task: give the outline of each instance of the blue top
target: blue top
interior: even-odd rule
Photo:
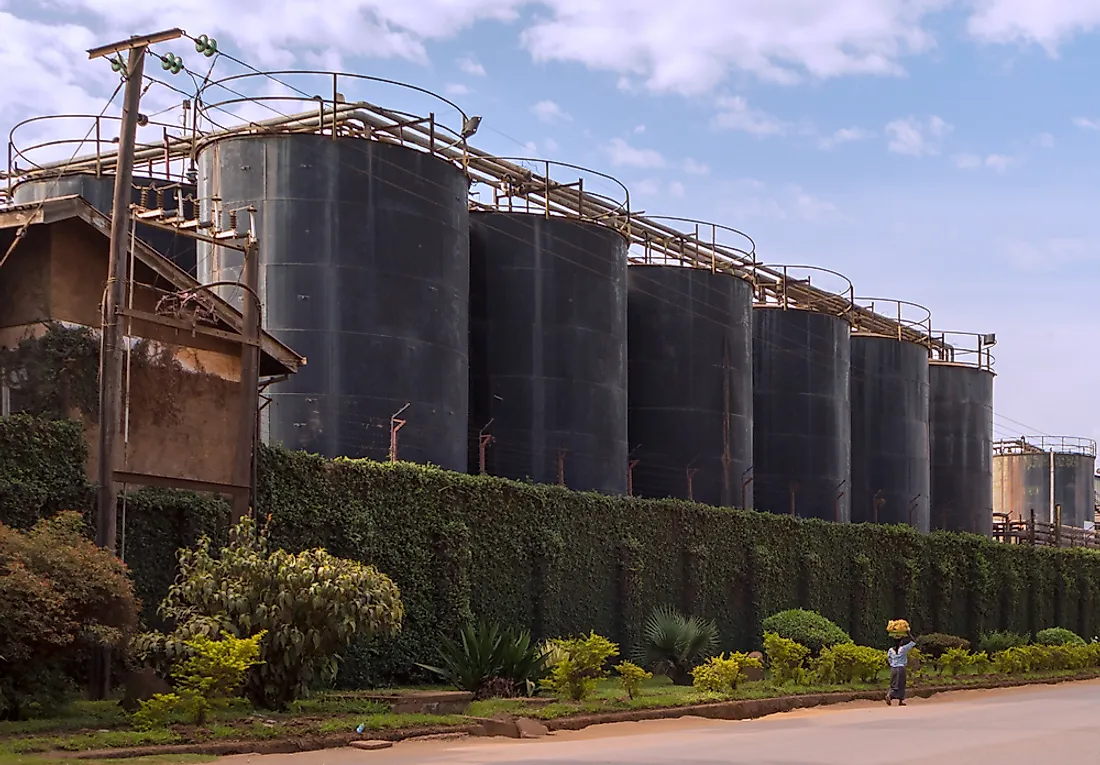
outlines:
[[[907,666],[908,656],[908,652],[917,645],[911,640],[899,647],[891,647],[887,653],[888,663],[891,668],[901,668]]]

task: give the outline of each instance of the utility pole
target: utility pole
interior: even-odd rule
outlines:
[[[96,522],[96,543],[117,555],[117,487],[114,479],[121,422],[124,345],[120,334],[119,311],[125,305],[129,279],[127,249],[133,164],[146,50],[150,44],[179,38],[183,33],[178,28],[155,34],[138,37],[89,50],[89,60],[116,55],[115,69],[122,69],[121,52],[128,53],[124,65],[126,82],[120,132],[111,222],[108,276],[101,321],[102,343],[99,400],[99,487]],[[110,649],[103,649],[96,658],[92,673],[92,696],[104,698],[110,690]]]
[[[102,316],[102,345],[99,399],[99,486],[96,523],[96,542],[101,547],[116,553],[117,487],[114,480],[121,423],[123,362],[124,354],[118,311],[124,306],[129,279],[127,249],[133,164],[146,50],[150,44],[179,38],[183,33],[178,28],[150,35],[139,36],[87,51],[90,60],[111,56],[127,52],[125,75],[126,83],[121,121],[111,222],[108,276]]]
[[[250,221],[249,238],[244,254],[242,277],[243,292],[240,395],[234,483],[240,486],[248,485],[255,491],[252,480],[258,413],[259,379],[259,354],[261,338],[261,324],[259,294],[258,245],[254,237],[254,222]],[[251,492],[240,491],[233,498],[231,528],[235,527],[248,514],[252,501]]]

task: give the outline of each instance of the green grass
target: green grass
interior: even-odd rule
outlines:
[[[126,765],[196,765],[214,760],[214,756],[194,755],[160,755],[146,757],[130,758],[126,760]],[[40,755],[8,753],[0,750],[0,765],[58,765],[59,759]],[[80,765],[118,765],[118,761],[106,760],[82,760]]]
[[[400,714],[389,712],[385,704],[363,698],[325,696],[299,701],[284,713],[256,712],[244,700],[214,714],[207,725],[198,727],[180,720],[166,730],[140,731],[130,730],[128,717],[115,701],[77,701],[54,718],[0,723],[0,765],[43,765],[42,753],[83,751],[167,744],[243,740],[265,740],[341,733],[352,734],[359,725],[371,731],[458,726],[470,723],[470,717],[489,717],[501,712],[548,720],[569,716],[644,709],[669,708],[732,700],[757,700],[783,696],[884,689],[886,683],[885,674],[874,684],[856,683],[842,686],[792,685],[777,688],[764,681],[742,684],[734,694],[723,695],[701,692],[689,686],[675,686],[666,678],[658,677],[644,683],[641,696],[629,700],[616,679],[600,680],[592,697],[582,702],[554,701],[539,704],[519,699],[497,699],[474,702],[466,715]],[[910,676],[911,692],[924,687],[966,687],[998,678],[990,675],[965,674],[949,678],[927,670]],[[1028,679],[1082,677],[1083,673],[1067,671],[1027,674]],[[142,757],[151,765],[177,761]],[[206,760],[190,758],[187,763]],[[128,765],[143,765],[129,760]]]

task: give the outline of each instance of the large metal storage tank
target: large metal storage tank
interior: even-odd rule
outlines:
[[[37,178],[17,183],[12,190],[11,205],[18,205],[39,202],[45,199],[77,195],[81,196],[95,209],[108,216],[112,215],[115,175],[98,176],[88,173],[72,173],[50,178]],[[136,227],[136,236],[192,276],[196,275],[196,239],[157,229],[139,223]],[[160,189],[163,208],[170,212],[178,209],[178,196],[181,190],[185,201],[185,215],[193,215],[193,201],[196,191],[195,186],[190,184],[176,184],[166,180],[134,175],[131,202],[137,204],[141,202],[142,188],[148,190],[146,204],[151,207],[155,206],[158,198],[155,190]]]
[[[929,372],[930,393],[929,422],[931,465],[930,497],[931,527],[935,529],[970,532],[990,536],[992,531],[993,493],[992,466],[993,416],[993,372],[986,368],[932,360]]]
[[[627,242],[619,232],[605,226],[567,218],[508,212],[475,212],[470,214],[471,302],[470,342],[471,368],[471,432],[486,428],[494,440],[487,452],[486,470],[489,474],[553,484],[561,477],[570,489],[625,493],[627,466],[627,398],[626,323]]]
[[[856,333],[851,337],[851,400],[852,422],[851,447],[852,503],[851,517],[853,522],[875,522],[885,524],[908,524],[923,532],[929,531],[930,460],[929,441],[929,357],[927,348],[919,344],[894,338]]]
[[[264,430],[267,440],[327,456],[386,458],[390,443],[391,419],[399,410],[398,459],[466,470],[468,358],[467,345],[469,270],[467,179],[461,169],[430,154],[383,142],[307,134],[277,134],[223,139],[202,147],[198,157],[200,198],[205,206],[217,195],[224,211],[255,205],[265,328],[308,359],[308,366],[287,381],[272,386]],[[236,280],[240,274],[241,253],[219,247],[211,257],[199,259],[203,281]],[[240,306],[240,291],[229,287],[222,292]]]
[[[1033,510],[1036,521],[1051,523],[1056,519],[1056,506],[1061,506],[1060,520],[1063,525],[1083,528],[1094,516],[1094,480],[1096,456],[1096,446],[1094,440],[1081,438],[1029,437],[994,443],[993,469],[994,511],[1008,516],[1011,521],[1030,521]]]
[[[633,264],[628,271],[629,438],[633,467],[633,491],[636,496],[688,498],[689,474],[693,500],[716,506],[752,506],[752,485],[746,481],[753,463],[751,284],[730,274],[694,268]]]
[[[851,471],[850,326],[846,320],[829,314],[789,308],[758,306],[753,308],[753,368],[754,496],[756,509],[846,522],[850,520]]]

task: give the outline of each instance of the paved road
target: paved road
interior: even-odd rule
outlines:
[[[226,758],[219,765],[344,765],[606,765],[712,765],[976,765],[1097,765],[1100,761],[1100,682],[987,692],[965,692],[913,700],[904,708],[864,703],[788,713],[752,721],[733,722],[694,720],[661,721],[599,726],[575,733],[560,733],[538,740],[469,739],[449,742],[405,742],[385,751],[369,752],[347,749],[302,754]]]

